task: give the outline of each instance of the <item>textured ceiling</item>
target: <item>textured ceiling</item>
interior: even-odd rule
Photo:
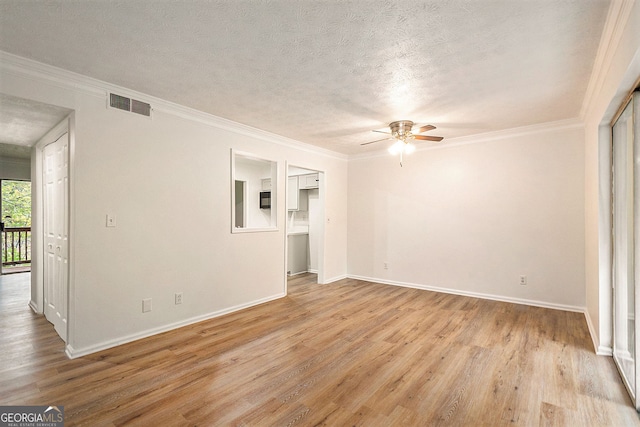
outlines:
[[[0,157],[30,158],[30,147],[34,144],[72,111],[65,108],[50,105],[11,96],[0,93]]]
[[[578,117],[592,69],[610,1],[600,0],[556,0],[320,1],[272,0],[208,1],[148,0],[46,1],[0,0],[0,50],[29,58],[132,89],[271,132],[344,153],[355,153],[383,148],[378,143],[363,147],[358,144],[380,138],[370,130],[384,128],[390,121],[406,119],[439,127],[429,134],[453,137]]]

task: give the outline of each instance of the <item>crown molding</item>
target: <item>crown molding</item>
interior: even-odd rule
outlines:
[[[9,73],[20,77],[24,77],[45,82],[64,89],[81,92],[95,96],[103,96],[105,91],[101,86],[107,85],[106,83],[69,71],[22,57],[2,51],[0,51],[0,70],[4,73]]]
[[[423,151],[446,149],[464,145],[495,141],[556,131],[560,131],[574,129],[579,129],[584,127],[582,120],[575,118],[532,125],[482,133],[447,139],[442,144],[432,145],[424,145],[416,147],[416,152]],[[351,155],[348,159],[353,160],[389,156],[388,150],[380,150],[380,151]]]
[[[61,88],[86,94],[93,96],[106,97],[108,93],[115,93],[142,101],[151,104],[153,111],[171,115],[217,128],[240,134],[290,148],[343,161],[349,160],[347,155],[319,147],[239,123],[156,97],[56,67],[2,51],[0,51],[0,71],[44,82]]]
[[[580,118],[584,120],[593,101],[602,90],[605,82],[607,74],[612,64],[617,48],[624,33],[624,30],[631,15],[635,0],[613,0],[610,6],[594,63],[591,75],[583,101],[580,113]]]

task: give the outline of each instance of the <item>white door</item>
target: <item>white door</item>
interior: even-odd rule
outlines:
[[[66,342],[67,334],[68,265],[68,146],[68,132],[54,142],[46,146],[43,151],[43,217],[44,247],[44,295],[45,317],[50,321],[61,338]]]

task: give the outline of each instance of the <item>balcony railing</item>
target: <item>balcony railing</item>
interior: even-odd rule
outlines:
[[[14,228],[5,227],[2,233],[2,266],[6,267],[13,266],[17,266],[31,263],[31,227],[12,227]]]

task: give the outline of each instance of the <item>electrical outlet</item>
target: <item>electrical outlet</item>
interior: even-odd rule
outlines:
[[[150,312],[152,309],[152,298],[142,299],[142,311],[143,313]]]
[[[520,285],[524,286],[527,285],[527,279],[526,275],[521,275],[520,278]]]
[[[183,304],[182,303],[183,297],[183,293],[181,292],[177,293],[175,293],[175,305]]]
[[[385,270],[388,269],[388,262],[384,262],[384,268]]]

